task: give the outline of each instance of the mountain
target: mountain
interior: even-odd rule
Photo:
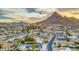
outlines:
[[[63,16],[56,12],[55,11],[52,15],[43,21],[36,23],[39,24],[45,24],[49,25],[56,24],[60,24],[66,26],[71,26],[79,28],[79,19],[77,19],[73,17],[69,17]]]
[[[43,21],[37,23],[46,24],[50,24],[57,23],[57,21],[60,21],[63,17],[59,14],[56,12],[55,11],[52,15]]]
[[[14,25],[19,24],[17,25],[25,26],[29,24],[25,22],[20,21],[22,22],[7,22],[7,23],[5,22],[1,22],[0,24],[5,24]]]
[[[22,22],[22,21],[18,23],[19,25],[24,26],[28,25],[30,23]]]

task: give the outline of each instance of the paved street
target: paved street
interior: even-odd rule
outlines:
[[[54,43],[57,38],[57,36],[54,32],[53,35],[53,37],[51,39],[48,43],[47,45],[47,49],[48,51],[52,51],[53,49]]]

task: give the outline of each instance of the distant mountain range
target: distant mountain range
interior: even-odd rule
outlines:
[[[44,20],[40,22],[34,23],[37,24],[47,24],[47,25],[60,24],[66,26],[70,26],[74,27],[79,28],[79,19],[77,19],[73,17],[68,17],[60,15],[58,12],[54,12],[51,16]],[[1,24],[16,24],[23,25],[23,26],[28,24],[30,23],[24,22],[20,21],[22,22],[16,22],[4,23],[0,23]]]
[[[43,21],[37,23],[37,24],[41,24],[39,23],[44,24],[50,25],[55,24],[61,24],[67,26],[78,27],[79,29],[79,19],[73,18],[75,17],[70,17],[62,16],[58,13],[56,12],[55,11],[52,15]]]
[[[29,24],[30,23],[22,22],[1,22],[0,24],[5,24],[14,25],[19,24],[17,25],[25,26]]]

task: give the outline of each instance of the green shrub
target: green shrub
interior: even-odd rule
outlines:
[[[48,40],[43,40],[43,43],[48,43]]]
[[[30,42],[34,42],[36,40],[34,38],[30,36],[26,36],[25,39],[25,41]]]
[[[69,38],[65,38],[66,41],[67,39],[68,43],[71,39]]]
[[[35,49],[37,45],[36,44],[32,44],[32,49]]]

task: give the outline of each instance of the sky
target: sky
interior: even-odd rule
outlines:
[[[52,15],[52,13],[57,9],[49,8],[13,8],[7,9],[3,8],[5,9],[0,9],[0,14],[1,18],[0,16],[0,22],[15,22],[22,21],[30,23],[34,23],[37,22],[42,21]]]
[[[62,16],[73,17],[79,19],[79,8],[59,8],[58,11]]]
[[[51,16],[54,12],[58,12],[59,13],[63,16],[72,17],[78,18],[79,20],[79,9],[77,8],[3,8],[5,9],[0,9],[0,22],[16,22],[23,21],[29,23],[34,23],[42,21]]]

